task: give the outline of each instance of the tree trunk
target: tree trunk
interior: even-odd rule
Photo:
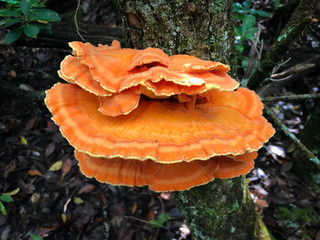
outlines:
[[[231,0],[224,1],[218,0],[213,1],[163,0],[155,1],[141,0],[119,0],[119,6],[124,16],[126,42],[136,48],[159,47],[169,54],[185,53],[205,59],[209,59],[222,62],[231,65],[232,73],[236,73],[236,60],[234,48],[234,25]],[[268,239],[260,218],[255,211],[254,205],[249,194],[245,177],[239,177],[234,179],[222,180],[215,180],[208,184],[199,187],[195,187],[187,191],[172,193],[179,208],[185,216],[192,230],[194,239]],[[266,238],[262,236],[266,234]]]

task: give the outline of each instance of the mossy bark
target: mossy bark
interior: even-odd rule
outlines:
[[[234,50],[234,26],[232,10],[232,2],[220,0],[210,1],[197,1],[177,0],[139,1],[119,0],[119,5],[121,10],[124,14],[125,32],[125,37],[127,37],[127,43],[135,48],[158,47],[162,48],[167,54],[185,53],[200,57],[203,59],[211,59],[219,61],[235,66],[236,57],[233,56]]]
[[[231,0],[226,1],[218,0],[213,1],[163,0],[154,1],[140,0],[119,0],[119,7],[124,14],[125,34],[128,46],[137,48],[156,47],[162,48],[168,54],[184,53],[229,64],[234,72],[236,71],[234,44],[234,25]],[[192,230],[195,239],[268,239],[268,235],[262,229],[260,220],[255,211],[254,205],[249,195],[245,178],[239,177],[234,179],[222,180],[216,180],[208,184],[193,188],[187,191],[173,193],[174,199],[186,218]]]

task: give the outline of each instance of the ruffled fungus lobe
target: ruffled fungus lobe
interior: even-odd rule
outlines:
[[[53,120],[58,124],[63,135],[75,149],[75,155],[78,160],[81,171],[88,177],[94,177],[99,181],[119,185],[140,186],[147,185],[155,191],[168,191],[183,190],[206,183],[216,178],[231,178],[247,173],[253,168],[258,149],[274,134],[274,130],[262,115],[263,106],[259,98],[254,92],[244,88],[237,89],[239,84],[227,74],[228,66],[218,62],[204,61],[192,56],[184,55],[167,56],[161,49],[149,48],[143,50],[121,49],[119,42],[114,41],[111,46],[103,45],[95,47],[88,43],[72,42],[73,56],[68,56],[63,60],[59,74],[68,84],[58,83],[47,91],[46,104],[53,115]]]

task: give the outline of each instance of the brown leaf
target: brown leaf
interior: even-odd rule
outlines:
[[[148,214],[145,219],[146,221],[150,221],[155,219],[155,215],[153,210],[151,209],[150,208]]]
[[[78,192],[78,194],[90,192],[95,189],[95,185],[91,184],[84,184],[86,185],[82,186]]]
[[[33,118],[31,118],[27,123],[25,127],[26,130],[30,130],[34,125],[36,121],[37,118],[35,117]]]
[[[130,228],[125,228],[120,230],[119,233],[118,240],[129,240],[134,239],[134,234],[137,230],[132,227],[128,227]]]
[[[267,201],[263,199],[258,199],[255,203],[258,208],[261,209],[268,207],[269,205]]]
[[[45,151],[45,157],[48,157],[49,156],[54,152],[55,148],[55,144],[53,143],[49,143],[46,148]]]
[[[15,159],[13,160],[8,164],[6,168],[3,176],[5,177],[3,178],[7,178],[10,173],[14,171],[16,167],[17,162]]]
[[[136,202],[135,202],[132,207],[131,212],[133,215],[137,209],[138,206]]]
[[[126,212],[121,204],[118,203],[113,205],[110,208],[110,212],[113,217],[118,216],[123,216]]]
[[[281,170],[283,172],[289,172],[291,169],[293,165],[293,162],[292,161],[288,161],[286,162],[282,165]]]
[[[62,169],[62,175],[61,179],[63,179],[65,175],[69,172],[72,167],[72,162],[70,158],[68,158],[64,160],[62,166],[61,171]]]
[[[28,175],[33,176],[42,176],[42,173],[37,169],[31,169],[28,171]]]
[[[99,196],[99,198],[103,205],[107,205],[107,199],[103,193],[102,192]]]
[[[91,219],[94,216],[95,212],[93,205],[88,202],[83,203],[85,204],[77,205],[76,208],[72,211],[72,215],[76,218],[74,222],[71,224],[74,226],[79,230],[81,230],[85,224],[87,224]]]
[[[10,73],[13,78],[16,78],[17,74],[16,73],[14,70],[10,70]]]

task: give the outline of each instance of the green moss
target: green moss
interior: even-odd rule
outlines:
[[[194,235],[195,239],[254,239],[254,229],[247,226],[254,226],[256,221],[256,217],[252,201],[247,201],[247,191],[243,191],[243,187],[245,186],[245,177],[238,177],[240,178],[225,180],[217,180],[206,185],[194,188],[191,189],[182,193],[174,193],[175,200],[185,216],[187,216],[187,219],[191,219],[191,223],[195,226],[201,226],[206,231],[197,231]],[[245,229],[245,231],[237,231],[237,229]],[[190,206],[197,206],[194,208],[190,208]],[[242,220],[246,218],[246,222]]]
[[[212,3],[211,4],[211,12],[214,14],[218,12],[221,12],[222,10],[223,4],[222,0],[217,0]]]

